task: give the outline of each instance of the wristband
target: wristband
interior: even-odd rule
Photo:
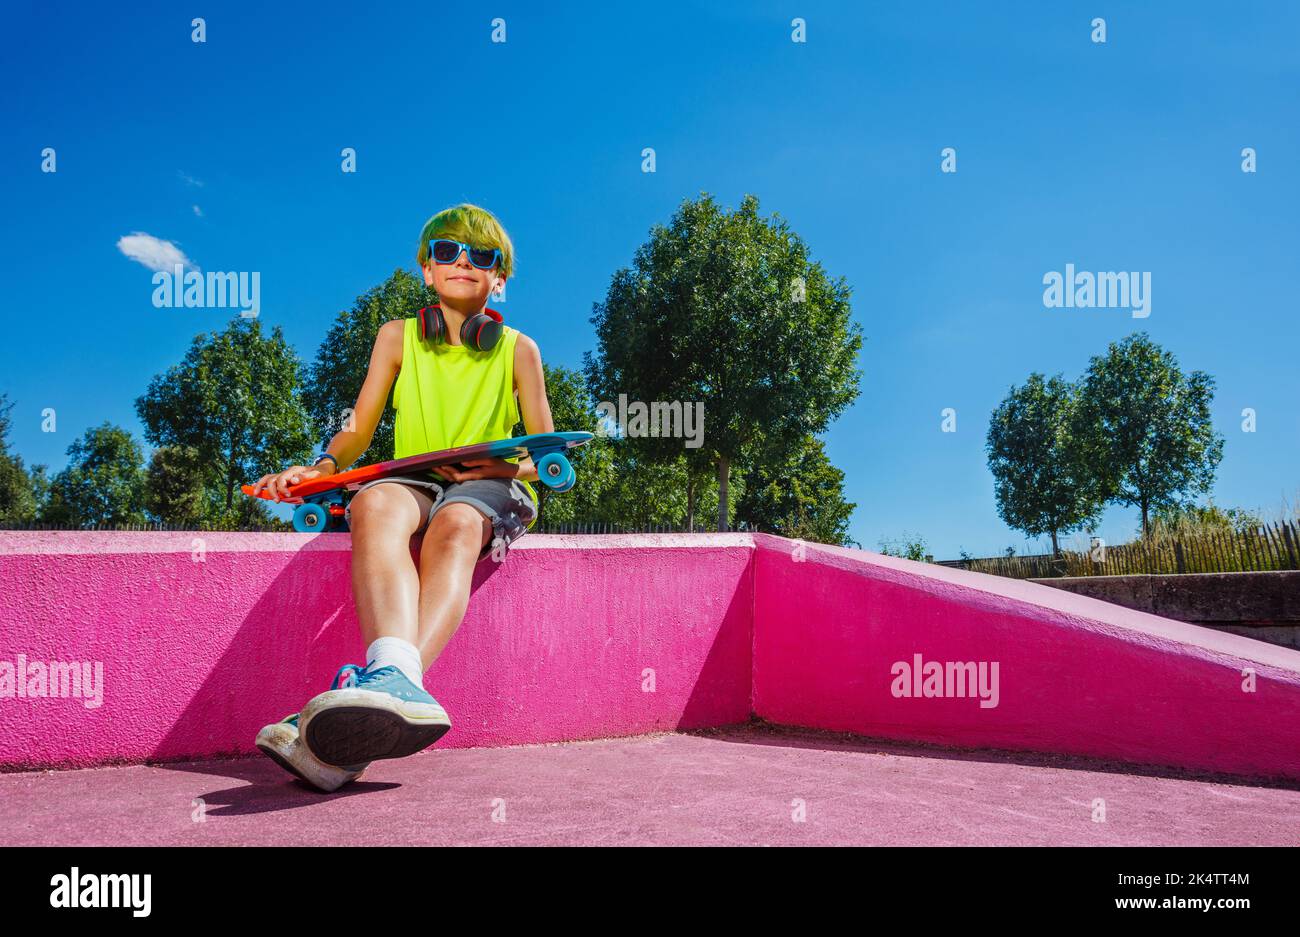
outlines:
[[[316,461],[315,465],[319,465],[323,460],[328,459],[333,463],[334,471],[337,473],[339,469],[339,464],[337,459],[331,454],[327,452],[324,452],[319,455]]]

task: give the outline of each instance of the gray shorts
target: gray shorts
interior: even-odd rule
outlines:
[[[354,495],[376,484],[395,483],[424,489],[433,502],[424,521],[416,532],[426,529],[436,513],[449,503],[468,503],[492,523],[492,536],[479,554],[480,562],[500,547],[502,562],[508,554],[509,546],[520,538],[537,515],[537,508],[526,487],[516,479],[494,478],[454,482],[442,481],[430,474],[418,473],[410,475],[397,475],[369,482],[359,488]],[[350,523],[350,502],[344,516]]]

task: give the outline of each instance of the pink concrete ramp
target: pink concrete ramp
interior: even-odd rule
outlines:
[[[1300,652],[1118,608],[1051,588],[763,535],[527,536],[504,564],[481,564],[465,623],[425,682],[452,715],[453,729],[438,748],[488,747],[615,737],[737,724],[756,716],[773,723],[956,747],[1056,753],[1258,778],[1300,779]],[[6,585],[0,632],[0,770],[180,761],[252,753],[255,732],[325,688],[336,667],[362,655],[350,594],[346,534],[2,533],[0,575]]]
[[[1300,778],[1300,651],[1137,612],[1036,584],[866,553],[759,535],[754,567],[754,711],[773,722],[954,746],[1069,753],[1125,761],[1258,776]]]

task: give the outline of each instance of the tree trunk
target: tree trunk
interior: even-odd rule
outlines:
[[[1141,502],[1142,537],[1145,541],[1149,535],[1149,504],[1144,498]]]
[[[1053,556],[1055,557],[1060,555],[1060,550],[1058,542],[1058,533],[1054,529],[1051,533],[1053,552]]]
[[[693,476],[688,475],[687,488],[688,503],[687,504],[687,528],[688,532],[694,532],[694,524],[695,502],[697,483]]]
[[[718,466],[719,496],[718,519],[718,532],[725,532],[729,531],[728,520],[729,512],[728,495],[729,461],[726,456],[720,456]]]

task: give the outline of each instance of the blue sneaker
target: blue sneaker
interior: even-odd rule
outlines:
[[[311,753],[323,763],[341,767],[382,759],[406,757],[435,743],[451,728],[450,719],[441,705],[421,687],[414,684],[397,667],[387,666],[362,673],[355,686],[331,690],[314,697],[300,713],[300,736]]]
[[[368,765],[364,763],[346,766],[327,765],[316,758],[301,741],[299,726],[300,713],[294,713],[279,722],[267,725],[259,732],[255,743],[257,748],[286,770],[322,791],[331,792],[360,777]],[[357,665],[346,665],[336,674],[331,689],[345,688],[356,684],[365,669]]]

